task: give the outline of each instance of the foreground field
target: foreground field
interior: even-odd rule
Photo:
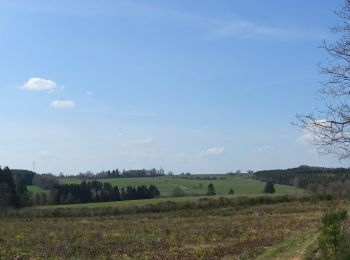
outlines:
[[[143,185],[153,185],[157,186],[162,196],[167,197],[171,196],[174,188],[179,187],[184,190],[187,196],[198,195],[205,195],[207,191],[207,187],[209,183],[214,184],[215,190],[218,195],[223,195],[228,194],[230,189],[232,188],[236,194],[241,194],[245,195],[254,194],[261,194],[264,188],[265,183],[260,181],[248,178],[244,178],[239,176],[221,175],[213,175],[210,177],[214,177],[217,179],[210,180],[190,179],[186,179],[167,176],[161,177],[131,178],[107,179],[101,179],[102,182],[108,182],[121,188],[121,187]],[[297,191],[294,187],[282,185],[275,185],[277,195],[278,194],[289,194]],[[74,178],[65,178],[60,180],[61,183],[81,183],[82,180]]]
[[[291,202],[242,207],[226,207],[201,210],[182,210],[162,213],[132,214],[118,216],[61,218],[0,218],[0,259],[44,259],[48,258],[111,259],[208,259],[244,257],[246,259],[254,259],[269,247],[287,238],[297,236],[318,226],[322,212],[334,204],[334,201],[293,201]]]
[[[223,196],[219,195],[211,196],[200,196],[182,197],[160,198],[149,199],[137,200],[115,201],[109,202],[87,203],[73,204],[51,205],[39,206],[31,207],[34,209],[46,209],[65,208],[70,209],[70,208],[74,209],[83,208],[104,208],[108,207],[115,208],[121,208],[133,206],[139,206],[156,205],[160,203],[189,203],[207,199],[213,200],[222,198],[233,199],[231,198],[250,197],[271,197],[278,196],[278,194],[264,195],[266,194],[256,195],[253,194],[249,195],[232,194],[234,195],[227,195]]]

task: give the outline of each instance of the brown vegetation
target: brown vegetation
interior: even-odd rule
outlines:
[[[41,218],[37,219],[17,218],[0,218],[0,258],[9,259],[17,258],[22,259],[69,258],[98,259],[104,258],[121,259],[125,258],[140,259],[213,259],[238,256],[248,253],[252,256],[267,247],[285,238],[303,231],[309,228],[317,226],[323,213],[335,201],[293,201],[272,204],[258,205],[238,208],[232,207],[182,210],[162,213],[148,213],[117,216],[64,218]]]

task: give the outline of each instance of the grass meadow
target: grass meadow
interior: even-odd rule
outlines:
[[[33,185],[29,185],[31,186],[27,186],[28,192],[29,192],[33,194],[41,193],[50,192],[47,190],[45,190],[39,187],[40,186]]]
[[[141,207],[151,205],[155,205],[163,203],[194,203],[198,201],[209,199],[210,200],[216,200],[224,198],[226,199],[243,198],[249,198],[249,197],[253,198],[261,196],[262,197],[271,197],[278,196],[278,194],[268,195],[263,194],[259,195],[252,194],[245,196],[237,194],[232,194],[234,195],[230,195],[200,196],[178,197],[148,199],[136,200],[115,201],[109,202],[88,203],[70,204],[54,205],[36,206],[31,208],[36,209],[46,209],[65,208],[69,209],[70,208],[74,209],[75,208],[106,208],[108,207],[115,208],[134,207],[132,206]]]
[[[221,175],[217,175],[215,180],[186,179],[182,178],[168,176],[160,177],[130,178],[99,179],[99,181],[112,183],[112,185],[116,185],[120,188],[128,186],[149,185],[153,184],[158,187],[162,197],[168,197],[172,195],[174,188],[179,187],[184,190],[187,196],[192,196],[205,195],[207,191],[207,187],[209,183],[214,184],[217,195],[223,195],[228,194],[230,189],[232,188],[236,194],[246,195],[253,194],[261,194],[263,191],[265,183],[250,178],[246,178],[239,176]],[[282,185],[275,185],[277,195],[278,194],[289,194],[294,193],[297,191],[294,187]],[[82,180],[75,178],[65,178],[60,180],[61,183],[80,183]]]

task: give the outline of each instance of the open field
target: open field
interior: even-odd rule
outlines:
[[[246,195],[253,194],[261,194],[264,188],[265,183],[253,179],[240,177],[241,176],[218,175],[216,180],[185,179],[166,176],[162,177],[131,178],[100,179],[99,181],[111,183],[113,185],[117,185],[119,188],[128,186],[147,185],[153,185],[157,186],[162,196],[167,197],[171,196],[174,188],[179,187],[185,191],[187,196],[198,195],[205,195],[207,191],[207,187],[209,183],[215,184],[214,185],[217,195],[223,195],[228,194],[229,190],[232,188],[236,194]],[[275,185],[277,195],[278,194],[289,194],[297,191],[294,187],[282,185]],[[59,179],[61,183],[80,183],[82,180],[74,178]]]
[[[46,190],[45,190],[39,187],[40,186],[33,185],[29,185],[31,186],[27,186],[28,191],[33,194],[48,192],[50,191]]]
[[[311,230],[318,226],[321,215],[326,209],[335,204],[335,201],[292,201],[283,203],[265,204],[238,208],[232,207],[209,208],[204,210],[195,209],[182,210],[160,213],[148,213],[98,217],[48,218],[0,218],[0,259],[45,259],[50,257],[57,258],[99,259],[215,259],[221,258],[232,259],[243,255],[247,259],[254,259],[265,252],[266,248],[291,237],[299,236],[307,230]]]
[[[292,259],[306,259],[310,256],[313,249],[317,247],[318,238],[320,234],[319,230],[316,228],[310,228],[310,229],[301,234],[285,240],[270,248],[265,252],[257,257],[257,260],[268,260],[273,259],[277,260]]]
[[[43,209],[66,208],[105,208],[107,207],[120,208],[132,206],[142,206],[151,205],[170,202],[174,203],[178,203],[195,202],[204,199],[215,199],[226,198],[231,199],[229,198],[252,197],[257,197],[261,196],[266,197],[271,197],[276,196],[279,194],[267,195],[263,194],[259,195],[255,195],[253,194],[245,196],[237,194],[232,195],[199,196],[183,197],[159,198],[149,199],[135,200],[115,201],[109,202],[87,203],[72,204],[54,205],[36,206],[32,208],[37,209]]]

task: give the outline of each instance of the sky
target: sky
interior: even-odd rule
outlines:
[[[309,142],[309,138],[294,125],[296,114],[312,112],[321,105],[316,95],[323,77],[319,73],[318,63],[327,61],[328,55],[319,47],[323,40],[335,40],[328,27],[340,23],[334,12],[342,6],[343,0],[298,0],[292,1],[270,0],[190,0],[143,0],[60,1],[30,0],[2,0],[0,7],[0,165],[23,169],[32,169],[35,160],[35,171],[67,174],[114,169],[162,168],[174,172],[208,173],[285,168],[307,165],[335,167],[350,167],[349,161],[340,161],[333,156],[321,156]]]

